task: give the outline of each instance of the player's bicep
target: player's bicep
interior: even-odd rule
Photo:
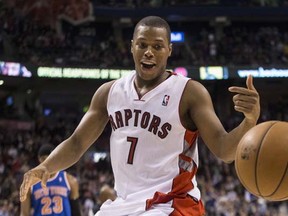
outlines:
[[[189,101],[189,113],[190,117],[193,121],[200,133],[201,137],[205,143],[212,152],[217,155],[219,154],[219,147],[218,143],[221,142],[221,138],[226,132],[221,123],[215,112],[211,98],[209,93],[206,88],[199,83],[195,82],[188,86],[190,94]],[[190,95],[192,91],[193,96]]]

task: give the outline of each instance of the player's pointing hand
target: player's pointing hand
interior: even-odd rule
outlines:
[[[246,84],[247,88],[241,87],[237,87],[235,86],[229,87],[229,91],[235,93],[237,93],[233,96],[234,108],[235,110],[244,114],[247,120],[248,120],[255,123],[258,119],[260,114],[260,102],[259,95],[253,84],[253,79],[252,75],[249,75],[246,80]]]

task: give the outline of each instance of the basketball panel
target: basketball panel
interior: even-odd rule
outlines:
[[[273,124],[264,137],[258,154],[256,172],[256,182],[261,196],[269,196],[274,193],[274,191],[278,188],[279,184],[282,180],[284,175],[287,170],[287,159],[288,151],[287,144],[282,138],[286,136],[285,133],[285,129],[280,122]]]
[[[262,138],[267,132],[271,125],[269,124],[259,124],[248,131],[239,142],[236,153],[235,164],[236,172],[240,181],[247,190],[255,195],[259,195],[258,188],[256,182],[256,163],[257,157],[262,140]]]
[[[280,181],[278,186],[273,193],[268,196],[265,197],[265,195],[263,198],[270,201],[280,201],[287,200],[288,198],[288,172],[286,171],[284,176],[283,177],[282,181]]]
[[[268,132],[272,125],[273,125],[278,121],[268,121],[270,122],[265,122],[257,125],[249,130],[243,137],[240,141],[236,151],[235,166],[236,172],[240,181],[247,190],[257,196],[260,196],[259,192],[259,188],[256,176],[258,154],[262,144],[263,138],[267,132]]]
[[[284,122],[276,122],[270,129],[267,133],[262,143],[262,146],[260,150],[257,165],[257,178],[256,178],[261,196],[265,197],[270,200],[280,200],[285,198],[288,194],[287,167],[288,169],[288,123]]]

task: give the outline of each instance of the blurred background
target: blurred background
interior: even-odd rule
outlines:
[[[19,187],[25,172],[38,164],[36,153],[41,145],[48,143],[56,146],[71,134],[89,106],[90,100],[96,89],[104,82],[122,77],[133,68],[133,59],[130,52],[130,46],[134,25],[143,17],[149,15],[157,15],[166,19],[172,27],[173,52],[168,64],[168,68],[203,83],[211,94],[217,114],[228,131],[241,121],[242,115],[233,111],[232,96],[227,90],[230,85],[245,86],[245,76],[253,73],[255,86],[260,93],[262,110],[259,122],[270,120],[288,121],[288,0],[149,0],[145,1],[135,0],[16,0],[0,0],[0,216],[19,216]],[[243,188],[236,177],[234,164],[225,164],[215,158],[199,139],[200,163],[198,181],[208,216],[271,216],[288,215],[287,202],[268,202],[252,195]],[[68,170],[72,174],[78,178],[80,185],[82,215],[93,215],[99,207],[99,188],[108,183],[112,188],[114,183],[110,165],[109,148],[110,128],[108,124],[106,129],[98,140],[83,157],[80,161]]]

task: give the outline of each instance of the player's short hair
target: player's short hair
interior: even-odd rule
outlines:
[[[156,16],[147,16],[139,21],[136,25],[134,29],[133,39],[137,30],[139,26],[147,26],[151,27],[162,28],[166,29],[167,34],[168,42],[171,43],[171,30],[169,25],[167,21],[166,21],[160,17]]]
[[[45,144],[41,146],[38,151],[38,157],[45,156],[51,155],[49,154],[53,151],[54,147],[53,145],[49,144]]]

